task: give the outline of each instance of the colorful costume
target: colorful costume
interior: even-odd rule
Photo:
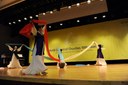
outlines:
[[[31,22],[26,25],[20,30],[19,34],[20,34],[28,38],[30,38],[32,32],[33,36],[34,35],[36,34],[36,30],[33,23],[37,23],[42,25],[43,24],[45,28],[46,28],[46,21],[44,20],[32,20]],[[60,62],[60,60],[51,55],[48,44],[48,36],[47,29],[45,29],[44,30],[44,39],[46,50],[47,53],[50,58],[55,61]]]
[[[44,43],[45,41],[46,50],[48,54],[49,57],[54,60],[59,62],[60,60],[56,58],[53,57],[50,53],[48,45],[48,36],[46,28],[46,21],[44,20],[31,20],[33,21],[23,27],[20,31],[19,33],[24,36],[28,38],[30,38],[30,37],[32,33],[35,37],[36,35],[35,40],[35,44],[32,57],[33,57],[32,61],[28,67],[22,71],[22,73],[27,74],[37,74],[45,72],[46,69],[47,71],[47,67],[45,65],[43,60],[44,56],[43,54],[44,50]],[[34,24],[39,24],[43,25],[42,24],[44,25],[43,29],[40,29],[40,27],[37,33],[37,29],[39,25],[35,28],[36,25]]]
[[[57,63],[57,67],[59,68],[63,68],[67,65],[64,60],[63,54],[62,53],[62,49],[59,49],[58,47],[58,57],[60,60],[61,61]]]
[[[105,59],[104,61],[104,57],[101,49],[101,45],[98,45],[99,49],[98,47],[97,54],[97,58],[96,65],[102,66],[103,65],[107,65]]]
[[[36,34],[35,39],[35,43],[32,58],[33,56],[32,61],[28,67],[22,71],[24,74],[39,74],[44,72],[48,69],[47,68],[45,65],[43,60],[44,58],[43,51],[44,53],[44,40],[43,33],[41,31],[37,31]],[[40,29],[42,29],[41,27]],[[45,29],[44,27],[43,29]]]

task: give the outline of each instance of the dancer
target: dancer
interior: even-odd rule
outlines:
[[[7,45],[9,49],[12,53],[12,57],[10,62],[9,65],[6,66],[9,68],[22,68],[22,66],[21,66],[18,58],[18,54],[17,54],[20,50],[21,52],[21,49],[23,45],[23,43],[18,49],[17,46],[13,46],[15,47],[13,49],[10,45],[6,44],[6,47]]]
[[[101,44],[98,45],[97,56],[97,60],[95,65],[102,66],[106,66],[107,64],[105,60],[104,59],[103,53],[102,52],[102,48],[101,50],[102,46]]]
[[[61,61],[57,63],[57,67],[59,68],[63,68],[67,65],[64,60],[64,58],[62,54],[62,49],[59,49],[58,47],[58,57],[60,60]]]
[[[48,73],[44,72],[48,69],[47,68],[45,65],[43,60],[44,58],[43,51],[44,53],[44,38],[43,34],[44,36],[44,31],[46,27],[44,25],[43,29],[42,26],[37,25],[39,24],[33,23],[34,27],[35,26],[32,31],[31,33],[35,38],[35,43],[32,56],[32,61],[29,66],[25,69],[22,70],[22,73],[25,74],[36,75],[41,74],[45,75]]]

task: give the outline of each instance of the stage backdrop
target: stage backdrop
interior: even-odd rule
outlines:
[[[117,20],[104,22],[99,23],[91,24],[75,27],[63,29],[58,30],[54,31],[48,32],[49,41],[49,45],[50,51],[53,56],[57,58],[58,56],[57,48],[60,48],[64,50],[62,52],[64,57],[66,58],[70,56],[80,52],[86,48],[88,46],[94,41],[98,43],[103,45],[103,50],[102,50],[106,61],[107,60],[113,60],[124,59],[128,59],[128,23],[128,18],[126,19]],[[92,45],[91,48],[78,57],[70,60],[65,61],[67,62],[71,62],[86,61],[96,61],[97,49],[95,45]],[[45,60],[46,63],[53,62],[53,61],[46,59]],[[45,54],[46,55],[47,55],[46,51]],[[30,60],[31,62],[31,58],[30,56]]]

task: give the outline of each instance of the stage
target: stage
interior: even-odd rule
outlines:
[[[128,64],[108,64],[107,66],[103,66],[87,65],[83,65],[80,64],[76,65],[67,65],[67,67],[63,69],[62,69],[57,68],[57,66],[48,66],[48,71],[47,69],[48,74],[46,75],[25,75],[21,74],[21,70],[27,67],[23,67],[22,69],[14,69],[0,68],[0,80],[6,82],[5,85],[8,81],[9,83],[9,85],[23,85],[23,82],[25,82],[24,85],[26,84],[27,85],[43,84],[50,85],[84,85],[128,85]],[[14,81],[15,83],[15,84],[13,83]]]

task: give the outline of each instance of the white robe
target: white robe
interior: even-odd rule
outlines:
[[[100,66],[106,66],[107,64],[104,58],[97,58],[96,63],[95,65]]]
[[[12,58],[8,66],[7,64],[8,69],[9,68],[22,68],[22,66],[21,66],[19,61],[16,57],[14,53],[13,52]]]
[[[22,70],[23,75],[24,74],[28,74],[33,75],[42,73],[46,71],[47,69],[47,68],[44,63],[43,58],[45,56],[41,55],[43,56],[37,55],[35,55],[36,51],[36,45],[35,45],[32,57],[32,61],[29,66],[25,69]]]

